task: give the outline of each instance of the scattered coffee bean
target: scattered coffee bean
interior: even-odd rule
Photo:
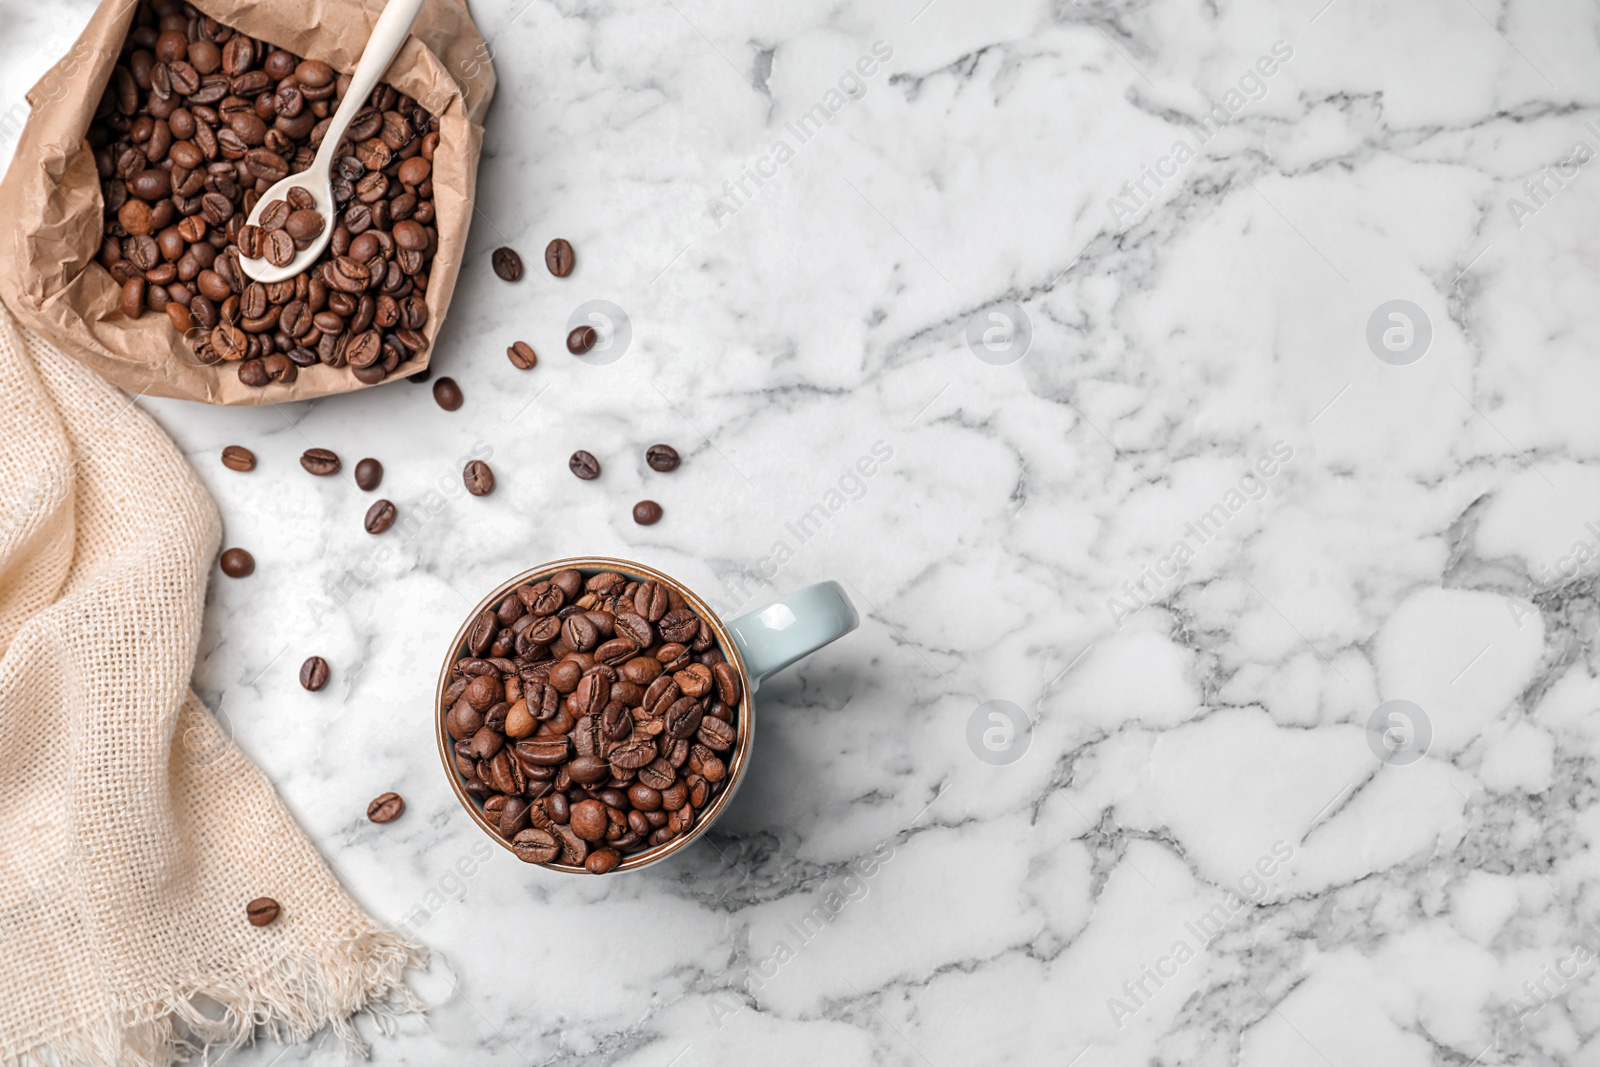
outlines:
[[[680,465],[680,457],[678,453],[672,446],[665,444],[656,444],[649,447],[646,454],[647,466],[658,472],[669,472],[674,470]]]
[[[663,510],[660,504],[651,500],[643,500],[634,505],[632,514],[635,522],[641,525],[652,525],[658,522],[663,516]]]
[[[394,504],[386,499],[380,499],[371,506],[366,514],[364,521],[364,527],[369,534],[377,535],[386,532],[393,524],[396,518],[397,510]]]
[[[337,454],[330,450],[321,448],[313,448],[305,451],[302,455],[300,462],[303,468],[310,473],[317,476],[330,476],[337,473],[341,468],[341,463]]]
[[[367,810],[367,817],[374,823],[387,823],[399,817],[404,811],[404,800],[399,794],[391,791],[381,795],[371,802]]]
[[[508,247],[501,247],[494,250],[492,254],[492,263],[494,271],[502,280],[510,282],[518,281],[522,277],[523,265],[520,256],[512,249]]]
[[[280,904],[267,896],[250,901],[246,909],[247,918],[251,925],[258,927],[264,927],[276,921],[281,911]]]
[[[359,488],[365,491],[375,490],[381,483],[383,476],[383,467],[380,461],[369,457],[360,460],[355,469],[355,479]]]
[[[517,341],[507,349],[508,360],[519,370],[528,370],[535,366],[537,362],[536,354],[532,347],[523,341]]]
[[[443,409],[449,411],[456,411],[463,405],[464,399],[462,392],[452,378],[442,377],[433,383],[433,395],[436,402]]]
[[[569,334],[566,343],[569,352],[575,355],[581,355],[591,350],[597,342],[599,333],[591,326],[585,325],[574,328]]]
[[[242,472],[252,471],[256,465],[256,457],[250,450],[242,446],[232,445],[225,447],[222,453],[222,463],[231,470]]]
[[[257,208],[263,193],[280,179],[308,168],[351,82],[328,66],[248,37],[182,3],[144,0],[122,45],[121,55],[86,135],[102,192],[104,238],[97,259],[119,286],[119,305],[127,315],[163,311],[203,363],[233,362],[239,382],[254,389],[292,381],[300,370],[319,364],[347,368],[362,384],[375,384],[427,349],[427,292],[437,233],[431,171],[440,136],[438,118],[389,85],[379,84],[362,101],[332,169],[332,220],[326,219],[303,188]],[[324,237],[328,247],[293,278],[269,285],[251,280],[240,266],[245,257],[283,265]]]
[[[309,691],[319,691],[326,685],[329,674],[329,667],[325,659],[319,656],[312,656],[305,660],[300,670],[299,680],[302,687]]]
[[[551,274],[557,277],[566,277],[572,272],[574,264],[574,251],[571,244],[566,239],[558,238],[551,241],[547,246],[545,253],[546,264]]]
[[[220,559],[221,568],[224,574],[232,578],[242,578],[251,575],[255,568],[255,562],[252,555],[247,551],[241,548],[229,548],[222,553]]]
[[[574,475],[583,480],[592,480],[598,478],[601,473],[601,466],[597,458],[586,450],[578,450],[573,453],[569,459],[569,468]]]
[[[482,819],[527,863],[556,863],[602,875],[632,857],[688,835],[714,810],[733,776],[730,766],[739,748],[743,679],[719,649],[715,629],[692,610],[683,589],[610,570],[563,570],[520,586],[474,618],[463,641],[439,712],[454,743],[454,763],[468,795],[482,805]]]
[[[494,476],[490,467],[484,461],[472,460],[464,468],[463,477],[466,488],[474,496],[485,496],[493,491],[495,484]]]

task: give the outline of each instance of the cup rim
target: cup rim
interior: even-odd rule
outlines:
[[[626,857],[607,874],[640,869],[667,858],[693,842],[716,821],[736,791],[748,764],[754,730],[754,688],[739,648],[720,616],[683,582],[659,570],[636,561],[604,556],[581,556],[550,561],[524,571],[497,586],[472,608],[452,639],[439,674],[434,703],[435,736],[442,766],[459,803],[482,831],[515,857],[511,844],[484,816],[481,807],[465,789],[462,777],[454,762],[454,739],[450,737],[446,723],[448,711],[443,705],[443,695],[451,680],[451,671],[462,650],[472,625],[484,609],[500,602],[505,596],[534,577],[566,569],[587,570],[614,570],[633,577],[662,581],[681,593],[698,615],[713,627],[722,653],[737,669],[743,689],[737,743],[728,764],[727,783],[704,812],[697,814],[695,825],[687,832],[663,844]],[[585,867],[552,861],[525,866],[594,877]]]

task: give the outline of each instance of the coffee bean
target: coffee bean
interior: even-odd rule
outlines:
[[[613,869],[621,862],[622,856],[616,849],[608,848],[591,852],[585,861],[585,867],[590,873],[598,875],[607,873]]]
[[[254,470],[256,463],[256,457],[250,450],[242,446],[232,445],[224,448],[221,459],[224,465],[232,470],[240,472],[248,472]]]
[[[664,444],[656,444],[649,447],[646,454],[647,465],[652,469],[658,472],[669,472],[674,470],[680,465],[680,457],[678,453],[672,446]]]
[[[329,675],[329,666],[325,659],[319,656],[312,656],[304,661],[300,670],[299,680],[302,687],[309,691],[320,691],[326,685]]]
[[[585,480],[592,480],[598,478],[601,473],[601,466],[597,458],[587,451],[579,450],[573,453],[569,459],[569,469],[579,478]]]
[[[378,460],[369,457],[360,460],[355,469],[355,480],[359,488],[365,491],[375,490],[381,483],[383,476],[383,466]]]
[[[660,504],[651,500],[644,500],[635,504],[633,508],[633,518],[636,523],[642,525],[652,525],[660,521],[663,515],[663,510]]]
[[[566,342],[569,352],[575,355],[581,355],[591,350],[598,341],[598,332],[591,326],[585,325],[574,328],[568,335]]]
[[[312,448],[305,451],[300,458],[300,462],[303,468],[310,473],[317,476],[330,476],[337,473],[342,468],[338,455],[331,450],[320,448]]]
[[[251,575],[256,567],[252,554],[241,548],[229,548],[222,553],[220,559],[221,568],[224,574],[232,578],[242,578]]]
[[[555,835],[548,831],[529,827],[517,833],[512,841],[512,851],[519,859],[529,863],[547,863],[555,860],[561,851]]]
[[[397,514],[397,509],[393,503],[385,499],[380,499],[373,504],[367,512],[364,521],[364,527],[367,532],[375,535],[385,533],[393,524]]]
[[[443,409],[449,411],[459,410],[464,401],[463,394],[452,378],[442,377],[434,382],[432,389],[435,401]]]
[[[574,252],[570,243],[566,239],[556,238],[549,243],[545,251],[545,260],[550,273],[557,277],[566,277],[572,272],[574,264]]]
[[[537,364],[537,358],[535,352],[531,346],[522,341],[517,341],[507,349],[508,360],[519,370],[529,370]]]
[[[258,927],[266,926],[276,921],[280,914],[281,908],[277,901],[267,897],[261,897],[249,902],[246,909],[247,918],[251,925]]]
[[[487,464],[478,460],[472,460],[464,467],[463,476],[465,486],[472,495],[481,497],[487,495],[493,491],[495,484],[493,472]]]
[[[367,811],[367,818],[374,823],[387,823],[397,818],[403,813],[405,805],[402,797],[397,793],[391,791],[383,794],[374,799],[369,805]]]
[[[501,247],[494,250],[492,254],[492,263],[494,271],[502,280],[510,282],[518,281],[522,277],[523,267],[520,256],[512,249],[508,247]]]

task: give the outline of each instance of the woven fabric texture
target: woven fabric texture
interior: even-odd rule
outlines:
[[[0,308],[0,687],[0,1063],[154,1067],[250,1039],[260,1026],[278,1040],[299,1039],[330,1025],[349,1046],[362,1047],[353,1020],[364,1012],[385,1024],[394,1013],[417,1008],[401,977],[422,959],[416,946],[372,921],[338,884],[261,772],[248,761],[189,689],[206,584],[220,540],[215,505],[170,439],[131,399],[21,327]],[[261,929],[246,922],[246,903],[262,895],[281,902],[281,918]]]

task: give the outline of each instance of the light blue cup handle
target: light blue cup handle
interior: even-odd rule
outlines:
[[[826,581],[803,588],[765,607],[737,618],[726,624],[738,646],[749,673],[752,691],[767,678],[857,628],[859,621],[858,613],[840,585],[834,581]]]

